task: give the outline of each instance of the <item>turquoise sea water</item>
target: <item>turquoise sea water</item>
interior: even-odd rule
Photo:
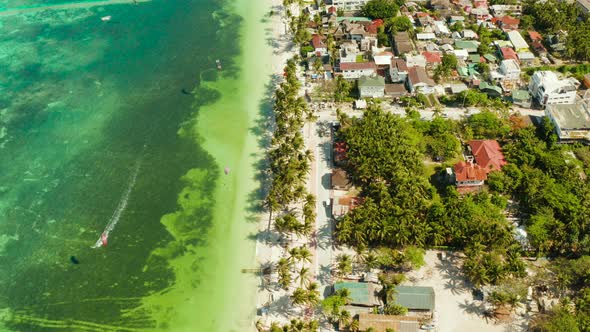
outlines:
[[[137,329],[165,330],[169,323],[161,317],[175,316],[142,306],[142,299],[165,290],[175,284],[177,278],[168,263],[169,259],[182,255],[190,247],[207,247],[205,234],[211,226],[212,193],[220,176],[221,167],[199,145],[199,135],[182,128],[193,127],[199,107],[222,97],[219,92],[198,87],[201,81],[236,75],[233,59],[239,52],[237,37],[239,18],[225,13],[219,0],[159,0],[147,3],[40,12],[0,18],[0,331],[121,331]],[[163,216],[177,210],[179,195],[188,182],[199,194],[197,198],[186,193],[186,199],[196,200],[188,213],[174,221],[174,232],[183,239],[177,242],[160,221]],[[119,207],[124,207],[106,248],[90,249]],[[30,1],[0,1],[0,9],[40,4]],[[200,261],[193,261],[190,267],[193,287],[199,284]],[[215,59],[221,59],[224,67],[221,75],[215,68]],[[81,262],[77,266],[69,261],[73,254]],[[109,23],[102,22],[99,17],[112,15]],[[181,93],[181,89],[197,92],[194,96]],[[155,308],[162,311],[173,310],[173,303],[168,307]],[[136,184],[132,179],[137,169]]]

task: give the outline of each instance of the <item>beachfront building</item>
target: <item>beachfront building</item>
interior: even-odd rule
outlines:
[[[346,79],[357,79],[364,76],[372,76],[376,74],[376,66],[374,62],[352,62],[350,63],[340,63],[339,67],[343,77]]]
[[[333,191],[334,190],[349,190],[352,185],[345,170],[341,168],[335,168],[332,172],[331,179],[331,183]]]
[[[366,76],[362,76],[358,81],[358,86],[360,98],[383,98],[385,89],[385,82],[383,77],[379,76],[371,76],[373,77]]]
[[[551,71],[537,71],[532,75],[529,85],[529,91],[534,99],[542,106],[545,106],[551,104],[573,104],[576,98],[577,84],[578,83],[574,78],[563,79],[559,79],[555,73]]]
[[[420,325],[419,317],[407,316],[399,316],[389,315],[373,314],[365,312],[361,312],[359,315],[359,331],[364,332],[371,329],[375,332],[399,331],[400,332],[414,332],[419,331]]]
[[[590,144],[590,113],[588,101],[578,101],[577,103],[564,105],[556,104],[546,105],[545,114],[551,121],[554,125],[557,134],[561,143],[568,143],[581,142],[586,144]]]
[[[340,9],[347,11],[356,11],[361,9],[369,0],[326,0],[326,4],[328,5],[332,5]]]
[[[350,296],[350,304],[354,306],[372,307],[379,306],[381,303],[377,295],[378,285],[373,283],[361,282],[351,282],[347,281],[345,282],[339,282],[335,283],[333,287],[335,292],[339,290],[345,288],[349,290]]]
[[[408,316],[432,317],[435,307],[435,293],[433,287],[409,286],[396,286],[395,289],[396,293],[395,298],[395,303],[408,309]]]

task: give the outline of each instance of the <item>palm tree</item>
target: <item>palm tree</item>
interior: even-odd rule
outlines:
[[[295,305],[303,305],[307,303],[308,299],[308,295],[306,291],[302,288],[297,288],[293,293],[291,296],[292,303]]]
[[[299,279],[300,285],[301,286],[309,282],[310,272],[309,268],[304,267],[300,267],[302,268],[298,271],[298,274],[296,279]]]
[[[352,272],[352,260],[350,256],[345,254],[340,254],[337,258],[337,264],[336,268],[338,272],[338,275],[341,277],[348,274]]]
[[[348,326],[351,322],[352,317],[351,316],[350,312],[346,310],[342,310],[339,315],[338,320],[339,327],[341,327]]]
[[[367,251],[362,257],[363,264],[364,264],[367,270],[370,270],[379,266],[379,257],[371,251]]]
[[[308,293],[307,295],[308,299],[308,303],[310,306],[314,306],[318,304],[320,301],[319,285],[315,282],[311,282],[306,288]]]
[[[311,263],[311,260],[312,254],[308,248],[304,246],[300,248],[299,253],[299,258],[301,261]]]
[[[335,295],[343,299],[345,304],[349,304],[352,300],[350,292],[350,290],[346,288],[344,288],[337,290],[335,293]]]
[[[357,319],[353,319],[348,327],[350,332],[358,332],[360,328],[359,325],[359,320]]]

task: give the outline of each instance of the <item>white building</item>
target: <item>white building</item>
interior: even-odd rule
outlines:
[[[543,106],[554,104],[573,104],[575,101],[578,82],[572,78],[560,80],[554,72],[550,71],[537,71],[532,75],[529,85],[529,91],[532,97],[538,101]]]
[[[508,36],[509,39],[512,44],[513,45],[516,52],[523,51],[527,51],[528,49],[528,45],[522,36],[519,31],[513,30],[515,31],[511,31],[507,32]]]
[[[393,58],[391,61],[390,70],[390,77],[392,82],[395,83],[405,82],[407,78],[408,74],[408,68],[405,61],[402,59],[397,58]]]
[[[580,141],[590,142],[590,112],[587,101],[580,101],[574,104],[560,105],[548,105],[545,110],[546,116],[552,121],[555,126],[556,132],[559,138],[560,142],[565,143]]]
[[[444,21],[435,21],[433,22],[434,32],[438,35],[450,35],[451,33],[448,27]]]
[[[340,61],[344,63],[347,62],[356,62],[357,55],[361,54],[361,53],[356,42],[350,41],[346,41],[348,42],[343,42],[340,46],[339,54],[340,56]]]
[[[582,13],[586,14],[590,13],[590,1],[588,0],[577,0],[576,3],[578,7],[582,12]]]
[[[520,5],[491,5],[490,8],[496,17],[500,17],[508,15],[515,16],[520,16],[522,12],[522,6]]]
[[[358,87],[361,98],[380,98],[384,97],[385,87],[385,83],[384,78],[380,76],[370,77],[361,77],[358,81]]]
[[[362,62],[360,63],[354,62],[350,63],[340,63],[340,69],[344,79],[357,79],[364,76],[372,76],[376,74],[376,66],[374,62]]]
[[[346,11],[354,11],[359,10],[370,0],[332,0],[331,5],[335,6],[340,9],[342,9]]]
[[[434,33],[430,32],[425,32],[423,33],[417,33],[416,36],[417,40],[432,40],[437,39],[436,35]]]
[[[502,60],[500,64],[500,71],[503,76],[504,76],[503,80],[517,81],[521,78],[520,77],[521,72],[520,67],[517,61],[512,59],[508,59],[510,60]]]
[[[376,65],[379,66],[390,66],[392,58],[393,58],[393,53],[392,53],[388,51],[381,51],[383,52],[378,52],[373,54],[373,58]]]
[[[407,67],[417,67],[415,66],[422,67],[426,67],[427,64],[426,59],[423,55],[419,54],[420,55],[410,55],[406,54],[406,63]]]

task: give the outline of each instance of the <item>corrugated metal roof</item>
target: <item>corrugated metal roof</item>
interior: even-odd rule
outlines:
[[[336,291],[345,288],[349,290],[351,299],[352,299],[351,304],[361,305],[368,306],[377,305],[378,303],[375,298],[375,289],[374,285],[370,283],[360,282],[339,282],[334,284],[334,290]]]
[[[397,286],[396,288],[395,303],[405,307],[409,309],[418,310],[434,310],[435,302],[435,296],[434,289],[431,287],[405,286]]]

